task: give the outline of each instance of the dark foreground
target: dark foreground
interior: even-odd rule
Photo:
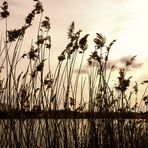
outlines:
[[[108,112],[104,113],[98,112],[85,112],[67,111],[63,110],[55,111],[17,111],[14,110],[10,111],[0,111],[0,119],[148,119],[148,112],[144,112],[139,113],[135,112]]]

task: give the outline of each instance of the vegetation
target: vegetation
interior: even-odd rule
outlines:
[[[113,40],[108,46],[106,43],[106,38],[101,34],[97,32],[94,41],[95,45],[94,50],[88,58],[88,72],[87,76],[82,75],[84,59],[88,45],[88,41],[89,33],[81,37],[82,30],[75,31],[75,25],[73,21],[68,30],[68,38],[69,42],[65,49],[60,54],[57,59],[57,65],[54,72],[51,68],[51,61],[52,57],[51,52],[50,20],[47,16],[43,17],[44,10],[42,4],[39,0],[34,0],[35,4],[33,10],[26,16],[24,24],[20,29],[9,29],[7,21],[9,14],[8,4],[5,0],[1,6],[0,17],[1,21],[5,21],[5,36],[1,35],[0,46],[0,72],[1,76],[0,83],[0,147],[59,147],[70,148],[74,147],[78,148],[97,147],[95,148],[114,147],[120,148],[129,147],[147,147],[148,143],[148,120],[147,116],[148,108],[148,97],[147,93],[148,85],[148,81],[146,80],[139,84],[136,82],[134,86],[130,86],[132,77],[127,77],[127,73],[129,68],[135,59],[135,55],[125,62],[125,67],[119,69],[119,74],[116,85],[112,86],[110,81],[111,76],[115,69],[115,64],[108,68],[110,64],[109,60],[109,56],[112,47],[116,40]],[[39,26],[37,33],[37,38],[35,42],[32,41],[30,49],[24,52],[22,46],[27,30],[32,27],[36,15],[40,16]],[[140,99],[138,98],[139,88],[142,86],[146,88]],[[25,63],[25,67],[20,69],[21,63]],[[88,96],[85,95],[88,91]]]

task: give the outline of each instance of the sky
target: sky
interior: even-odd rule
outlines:
[[[147,47],[148,39],[147,37],[148,33],[148,10],[147,8],[148,4],[148,0],[85,0],[42,0],[43,5],[45,10],[44,14],[50,17],[51,23],[52,50],[53,52],[52,54],[53,58],[60,54],[61,50],[63,50],[68,42],[67,37],[67,30],[71,22],[74,21],[76,25],[77,30],[82,29],[84,34],[90,33],[89,40],[89,50],[93,49],[94,46],[93,41],[97,32],[103,34],[107,39],[108,43],[114,39],[118,40],[112,48],[112,51],[110,56],[111,60],[116,62],[120,64],[122,59],[127,56],[133,55],[137,55],[135,67],[132,69],[136,71],[136,78],[141,80],[142,79],[148,79],[147,73],[148,73],[147,67],[148,65],[148,51]],[[9,9],[11,13],[11,16],[8,21],[9,25],[9,28],[19,27],[24,23],[24,19],[28,13],[32,10],[34,4],[33,0],[6,0],[9,4]],[[28,36],[32,39],[35,34],[33,33],[38,30],[32,28],[32,32],[30,31]],[[28,42],[26,44],[26,48],[30,48],[30,40],[27,36]],[[36,20],[33,25],[37,26]],[[4,0],[0,0],[1,4]]]

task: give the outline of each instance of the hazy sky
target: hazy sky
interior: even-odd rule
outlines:
[[[64,49],[68,41],[67,40],[66,32],[68,27],[72,21],[75,21],[76,27],[78,29],[83,29],[83,34],[90,33],[89,45],[90,43],[89,50],[94,46],[92,41],[95,36],[96,32],[104,34],[109,42],[114,39],[118,39],[112,50],[111,58],[119,59],[129,55],[138,55],[137,59],[137,63],[141,64],[136,72],[138,78],[145,77],[143,78],[148,79],[147,75],[148,71],[146,67],[148,66],[148,54],[147,56],[148,51],[147,47],[148,39],[148,10],[147,8],[148,4],[148,0],[42,0],[44,6],[45,12],[44,14],[50,17],[51,21],[51,31],[52,43],[53,57],[60,53],[60,51]],[[20,26],[23,24],[25,16],[32,10],[34,4],[32,0],[8,0],[9,5],[11,14],[12,15],[9,19],[9,27],[12,28],[15,26]],[[33,35],[36,30],[33,30],[29,35],[29,37],[33,37]],[[4,0],[0,0],[1,4]],[[26,45],[27,48],[31,45]]]

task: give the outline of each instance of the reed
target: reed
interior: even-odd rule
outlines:
[[[130,147],[147,147],[148,143],[148,123],[147,119],[148,103],[148,97],[147,93],[148,85],[148,81],[146,80],[139,84],[136,82],[134,86],[131,85],[132,77],[127,77],[128,70],[137,56],[134,56],[127,60],[124,67],[119,69],[119,74],[116,85],[112,86],[111,81],[112,75],[115,70],[115,64],[108,68],[110,64],[109,57],[112,47],[116,40],[114,40],[109,44],[106,43],[106,38],[101,34],[97,32],[94,41],[95,45],[94,49],[89,56],[87,60],[88,73],[83,76],[83,67],[85,63],[86,52],[88,49],[88,40],[89,34],[81,36],[82,30],[75,31],[75,24],[73,21],[68,29],[68,43],[64,49],[57,58],[57,62],[55,70],[51,69],[52,51],[50,29],[50,18],[44,15],[44,9],[40,0],[34,0],[35,5],[32,11],[27,15],[21,28],[17,29],[9,29],[8,20],[10,15],[7,2],[5,1],[1,4],[0,18],[5,24],[5,34],[1,35],[0,44],[0,72],[1,76],[0,83],[0,114],[4,116],[0,120],[0,147],[39,147],[84,148],[88,148],[92,147],[96,148],[115,147],[119,148]],[[26,33],[29,29],[33,28],[33,21],[35,21],[37,14],[40,18],[36,34],[36,39],[30,39],[31,43],[30,49],[24,51],[23,46]],[[116,118],[108,118],[107,116],[103,118],[96,118],[96,113],[103,115],[111,113],[115,114],[122,113],[140,113],[146,115],[142,120],[138,116],[130,119],[121,118],[121,115]],[[144,87],[144,93],[139,95],[142,97],[137,99],[140,87]],[[26,64],[20,72],[20,66],[24,63]],[[48,118],[54,112],[54,118]],[[59,114],[64,115],[63,118],[59,118]],[[82,118],[76,118],[79,114]],[[85,92],[88,92],[88,96],[86,96]],[[92,116],[88,116],[89,112]],[[7,119],[5,115],[9,115]],[[85,118],[82,117],[85,113]],[[67,116],[72,115],[72,117]]]

